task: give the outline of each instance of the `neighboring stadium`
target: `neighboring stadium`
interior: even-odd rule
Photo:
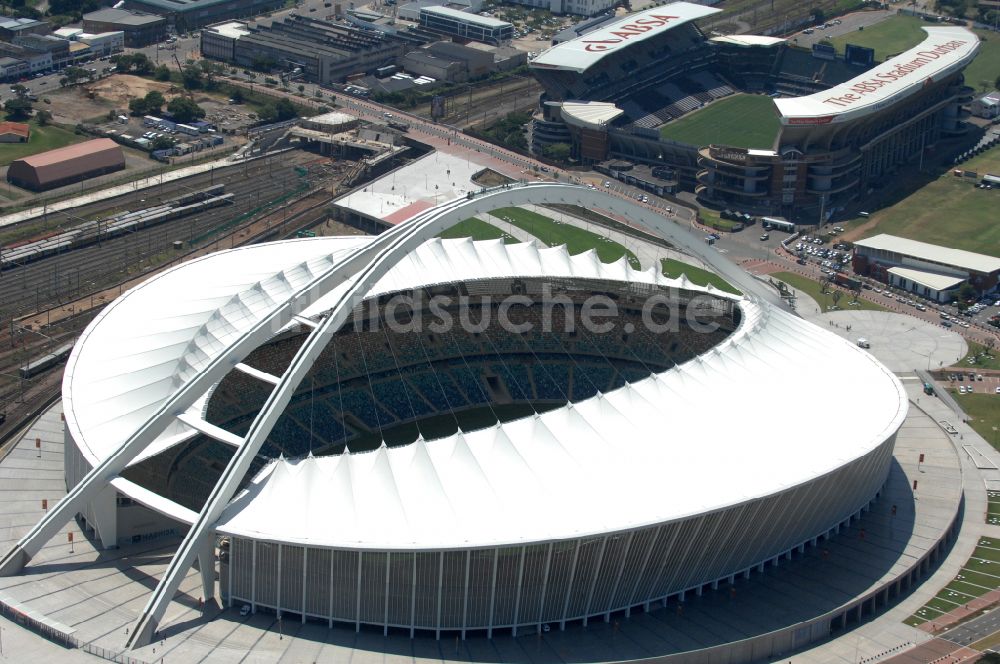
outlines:
[[[638,12],[546,50],[531,62],[532,71],[544,88],[539,112],[532,124],[532,150],[539,154],[551,143],[570,143],[574,157],[618,177],[630,161],[660,167],[662,194],[686,188],[708,206],[783,216],[802,223],[817,223],[821,216],[861,205],[867,194],[901,166],[933,150],[957,151],[970,134],[962,105],[971,102],[973,90],[963,84],[962,70],[975,58],[980,39],[968,29],[953,26],[923,28],[928,37],[921,44],[880,64],[835,56],[833,49],[813,53],[769,36],[739,35],[707,38],[695,23],[720,11],[682,1]],[[741,93],[765,93],[775,98],[749,96]]]
[[[562,247],[430,239],[456,222],[501,206],[561,201],[591,208],[610,202],[600,193],[563,183],[504,186],[443,204],[375,238],[317,238],[250,246],[197,259],[147,280],[108,306],[84,333],[69,359],[63,384],[68,495],[0,564],[6,575],[17,569],[69,518],[79,512],[107,546],[189,532],[129,638],[132,645],[148,641],[191,563],[198,558],[207,597],[215,596],[214,544],[219,545],[218,580],[224,602],[325,623],[454,634],[540,628],[637,609],[760,569],[769,561],[826,537],[873,502],[886,478],[908,401],[899,381],[869,353],[773,305],[746,279],[739,296],[630,267],[625,259],[603,265],[592,251],[570,257]],[[618,312],[592,330],[580,320],[595,297]],[[836,427],[816,426],[845,394],[855,406]],[[457,322],[464,297],[470,324],[435,328],[444,310]],[[621,214],[649,214],[630,202],[610,201]],[[517,329],[495,323],[505,313]]]

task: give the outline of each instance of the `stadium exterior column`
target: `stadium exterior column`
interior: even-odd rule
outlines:
[[[215,533],[212,531],[206,539],[202,548],[198,555],[198,565],[202,583],[203,601],[206,604],[215,597]]]
[[[232,608],[232,600],[233,590],[232,581],[233,569],[235,565],[234,555],[235,551],[235,537],[231,537],[230,540],[228,562],[228,591],[225,605],[229,608]]]
[[[575,580],[575,576],[581,542],[581,540],[577,538],[572,561],[571,568],[562,614],[560,618],[560,630],[564,632],[567,613],[572,590]]]
[[[336,556],[334,550],[330,549],[330,574],[329,591],[328,614],[328,626],[331,630],[333,626],[334,606],[334,583],[335,561]]]
[[[277,545],[277,555],[276,606],[277,616],[280,620],[282,613],[282,592],[282,555],[283,547],[280,541]]]
[[[618,589],[624,570],[634,537],[635,530],[629,532],[625,547],[621,557],[621,561],[610,596],[608,610],[605,614],[605,623],[610,622],[610,611],[614,604],[617,595]],[[630,609],[626,608],[626,616],[630,615]]]
[[[360,633],[360,612],[361,598],[362,576],[362,560],[363,552],[358,550],[357,580],[356,589],[356,614],[355,618],[356,633]]]
[[[257,567],[257,540],[251,540],[252,545],[251,581],[251,606],[253,613],[256,613],[256,589]]]
[[[384,609],[383,618],[383,636],[387,636],[388,632],[389,595],[390,593],[390,588],[389,584],[392,552],[386,552],[385,581]]]
[[[492,567],[492,571],[490,593],[490,604],[488,626],[487,634],[488,638],[492,638],[495,604],[496,584],[498,565],[498,548],[494,548],[494,558]]]
[[[462,620],[461,639],[465,641],[466,635],[467,615],[469,588],[470,567],[471,557],[471,551],[466,550],[465,561],[464,587],[463,598]]]
[[[308,558],[308,552],[309,548],[303,545],[303,560],[302,589],[302,599],[301,622],[304,625],[306,621],[307,597],[307,580]]]
[[[117,546],[117,492],[114,487],[108,484],[94,498],[91,502],[91,506],[103,549],[109,549]]]
[[[417,554],[413,551],[412,566],[411,589],[410,634],[410,639],[414,638],[415,634],[415,624],[416,620],[415,616],[415,612],[417,588],[417,565],[416,560]]]
[[[588,617],[591,612],[591,605],[597,582],[602,565],[607,543],[608,537],[602,539],[597,561],[591,581],[584,612],[583,625],[585,628],[588,623]]]
[[[538,616],[538,629],[541,630],[541,625],[545,618],[545,601],[550,570],[551,560],[554,544],[550,541],[547,551],[544,569],[543,578],[540,596],[540,604]]]
[[[513,618],[512,636],[516,638],[519,619],[520,600],[523,580],[523,575],[526,550],[526,546],[522,546],[520,556],[516,591]]]
[[[441,631],[442,596],[443,594],[443,573],[444,569],[443,562],[444,553],[443,551],[439,553],[438,580],[436,616],[436,621],[435,638],[439,640]]]

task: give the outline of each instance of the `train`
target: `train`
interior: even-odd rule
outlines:
[[[132,212],[126,212],[106,218],[82,223],[66,231],[14,246],[0,247],[0,270],[20,266],[49,256],[78,248],[206,210],[234,203],[234,195],[224,193],[225,185],[221,184],[186,194],[156,206]]]
[[[69,356],[74,346],[74,342],[70,342],[45,355],[33,360],[26,364],[21,366],[19,370],[20,377],[23,379],[29,379],[66,360]]]

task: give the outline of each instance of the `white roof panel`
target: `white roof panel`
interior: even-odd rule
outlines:
[[[572,40],[563,42],[544,51],[530,63],[530,67],[571,71],[581,73],[608,55],[648,39],[662,34],[679,25],[715,14],[722,10],[687,2],[675,2],[663,6],[655,7],[631,14]]]
[[[951,275],[947,275],[909,268],[897,267],[889,268],[888,272],[902,278],[907,279],[913,282],[939,292],[946,291],[957,287],[962,284],[965,280]]]
[[[460,20],[473,24],[489,28],[498,28],[513,27],[511,23],[490,17],[443,6],[430,6],[421,8],[422,13],[436,14],[437,15]]]
[[[854,245],[866,248],[891,252],[919,259],[956,267],[964,270],[988,273],[1000,271],[1000,258],[992,256],[942,246],[887,234],[881,234],[855,241]]]
[[[806,96],[774,99],[784,125],[816,125],[846,122],[882,110],[920,91],[927,82],[938,80],[960,70],[970,63],[979,49],[979,37],[966,28],[954,26],[921,28],[929,35],[921,44],[848,81],[821,92]]]
[[[622,115],[624,111],[612,103],[602,102],[582,102],[568,101],[561,104],[563,118],[567,124],[590,129],[600,129]]]
[[[709,41],[717,43],[722,43],[745,47],[762,46],[767,47],[786,42],[786,40],[782,38],[758,35],[727,35],[725,36],[712,37]]]

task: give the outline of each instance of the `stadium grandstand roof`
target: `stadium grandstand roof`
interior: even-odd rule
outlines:
[[[619,530],[683,518],[771,494],[824,475],[880,446],[899,426],[907,411],[906,393],[885,366],[850,343],[791,314],[714,290],[715,296],[740,301],[741,324],[726,340],[693,360],[608,392],[548,412],[432,441],[326,458],[272,462],[227,509],[216,528],[221,533],[322,546],[400,549],[485,546],[511,542],[541,541]],[[244,247],[193,260],[148,280],[108,306],[74,348],[65,375],[63,391],[67,425],[81,451],[93,461],[108,456],[174,392],[179,380],[205,360],[201,349],[225,348],[273,302],[289,295],[331,259],[342,260],[373,239],[368,237],[325,237]],[[548,278],[595,279],[706,290],[687,281],[667,279],[655,268],[634,271],[624,259],[603,265],[592,251],[570,257],[564,247],[433,239],[421,245],[376,282],[369,295],[473,279]],[[852,417],[833,427],[814,427],[814,403],[844,395],[852,396]],[[190,438],[195,432],[177,419],[142,456]],[[803,383],[802,357],[810,357],[810,389],[787,390],[787,385]],[[168,499],[144,494],[153,509],[171,510]],[[322,298],[301,315],[316,316],[328,306]],[[773,393],[782,393],[782,417],[773,417]],[[326,294],[331,302],[350,285],[348,281]],[[200,414],[201,401],[190,408]]]
[[[624,111],[612,103],[604,102],[588,102],[568,101],[561,104],[563,118],[567,124],[590,129],[602,129],[606,125],[622,115]]]
[[[970,63],[979,49],[979,37],[966,28],[954,26],[922,28],[929,35],[922,43],[852,79],[826,90],[808,96],[780,98],[775,100],[783,125],[816,125],[845,122],[877,112],[918,92],[930,81],[938,80],[960,70]]]
[[[855,241],[855,246],[899,254],[969,271],[988,274],[1000,271],[1000,258],[992,256],[951,248],[887,234],[880,234],[864,239]]]
[[[531,62],[532,67],[571,71],[582,73],[608,55],[615,53],[629,46],[664,33],[680,25],[715,14],[722,10],[686,2],[677,2],[666,5],[655,7],[631,14],[575,39],[558,44],[546,50]]]
[[[758,35],[726,35],[724,36],[712,37],[709,41],[717,43],[723,43],[732,45],[748,47],[759,46],[771,46],[785,42],[786,40],[782,38]]]

